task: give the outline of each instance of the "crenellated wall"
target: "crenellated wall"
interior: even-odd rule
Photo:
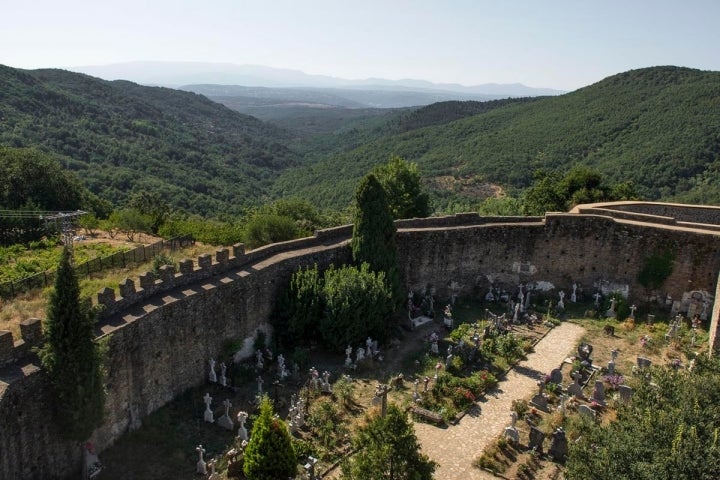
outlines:
[[[314,237],[271,245],[248,252],[240,245],[179,263],[179,268],[163,267],[158,278],[149,273],[122,282],[117,290],[105,289],[98,294],[97,303],[105,307],[96,332],[108,339],[107,420],[96,432],[93,439],[100,451],[124,433],[139,426],[145,416],[205,379],[208,359],[217,356],[226,341],[250,338],[271,320],[275,300],[293,272],[302,266],[348,263],[351,258],[349,244],[351,225],[317,232]],[[617,212],[595,205],[592,214],[548,214],[544,217],[481,217],[476,214],[398,221],[399,266],[407,289],[434,288],[438,299],[444,301],[452,295],[484,295],[491,284],[512,291],[522,282],[554,296],[561,289],[569,292],[573,283],[579,284],[587,299],[595,291],[625,290],[631,301],[642,302],[647,294],[637,282],[637,274],[647,255],[670,248],[676,252],[674,269],[662,292],[655,292],[662,300],[669,296],[677,303],[691,291],[708,292],[708,299],[715,295],[720,267],[720,233],[712,229],[684,228],[667,211],[661,216],[629,211]],[[73,446],[60,440],[51,423],[51,402],[43,375],[28,346],[39,341],[39,320],[21,326],[23,339],[15,342],[8,333],[0,333],[0,372],[0,479],[53,479],[72,473],[80,462]],[[716,323],[718,308],[714,308],[712,319]]]

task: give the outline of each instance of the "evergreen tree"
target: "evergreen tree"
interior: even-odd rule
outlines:
[[[420,176],[416,164],[408,162],[398,156],[392,156],[387,164],[377,167],[372,171],[386,192],[389,207],[392,214],[395,219],[428,217],[431,213],[429,195],[422,191]]]
[[[393,302],[399,305],[403,300],[399,277],[396,238],[396,228],[388,205],[386,192],[378,181],[374,174],[369,174],[361,181],[356,193],[356,209],[351,248],[354,262],[359,265],[365,262],[369,264],[371,270],[385,273],[386,281],[393,295]]]
[[[80,301],[80,291],[77,277],[71,262],[73,253],[66,247],[63,251],[58,269],[54,288],[50,296],[44,332],[45,343],[39,353],[42,364],[48,374],[55,396],[54,402],[61,433],[70,439],[80,442],[88,439],[92,433],[103,421],[105,394],[102,381],[101,356],[97,345],[94,341],[94,317],[89,304]]]
[[[376,416],[365,426],[360,428],[354,442],[358,452],[351,460],[343,465],[341,478],[345,480],[363,480],[367,479],[382,480],[425,480],[432,479],[436,464],[425,455],[420,452],[420,446],[411,423],[407,419],[406,414],[394,405],[389,405],[385,417]]]
[[[272,404],[265,395],[260,404],[259,415],[253,424],[249,443],[245,451],[243,471],[249,480],[274,480],[294,478],[297,470],[296,458],[289,431],[284,421],[274,417]]]

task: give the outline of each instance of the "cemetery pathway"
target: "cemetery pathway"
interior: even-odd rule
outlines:
[[[535,351],[511,370],[495,391],[487,395],[487,400],[479,403],[478,411],[466,414],[457,425],[444,428],[439,428],[427,423],[415,423],[415,431],[423,452],[439,464],[434,477],[440,480],[470,480],[495,478],[490,474],[472,466],[473,461],[479,457],[484,449],[488,445],[509,425],[512,401],[518,399],[526,399],[538,391],[537,382],[541,377],[560,365],[574,350],[585,332],[581,326],[570,323],[563,323],[551,331],[535,345]]]

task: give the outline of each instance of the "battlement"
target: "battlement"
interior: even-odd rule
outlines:
[[[31,353],[32,348],[42,345],[42,320],[35,318],[31,318],[20,323],[21,338],[15,341],[10,331],[0,331],[0,367],[17,361],[25,357]]]

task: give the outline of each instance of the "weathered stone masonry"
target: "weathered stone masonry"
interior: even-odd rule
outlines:
[[[680,299],[689,289],[710,292],[717,302],[717,276],[720,269],[720,233],[714,225],[698,225],[698,219],[720,218],[715,209],[702,212],[692,209],[692,225],[687,226],[682,207],[655,206],[660,216],[644,212],[642,204],[631,210],[613,205],[586,206],[588,214],[549,214],[544,217],[488,218],[471,214],[398,222],[399,259],[406,287],[416,290],[434,286],[438,300],[445,301],[451,294],[466,295],[484,294],[491,283],[511,290],[519,283],[542,283],[568,292],[575,281],[583,286],[588,296],[596,288],[626,286],[631,301],[642,302],[646,292],[635,281],[646,255],[670,247],[677,253],[673,272],[660,295]],[[107,288],[98,294],[98,302],[105,305],[105,314],[98,327],[98,334],[109,336],[108,419],[92,438],[101,451],[124,433],[140,425],[144,417],[190,387],[203,383],[208,359],[218,355],[225,341],[251,337],[257,329],[269,322],[277,295],[297,268],[316,263],[320,266],[350,261],[349,241],[351,226],[318,232],[315,237],[272,245],[246,253],[241,246],[180,264],[178,273],[166,267],[157,279],[148,274],[123,282],[117,292]],[[38,321],[23,325],[22,340],[14,341],[9,333],[0,333],[0,367],[0,401],[0,479],[60,479],[79,468],[79,449],[60,440],[50,419],[50,401],[44,376],[28,349],[39,340]],[[713,308],[711,336],[715,338],[718,308]]]

